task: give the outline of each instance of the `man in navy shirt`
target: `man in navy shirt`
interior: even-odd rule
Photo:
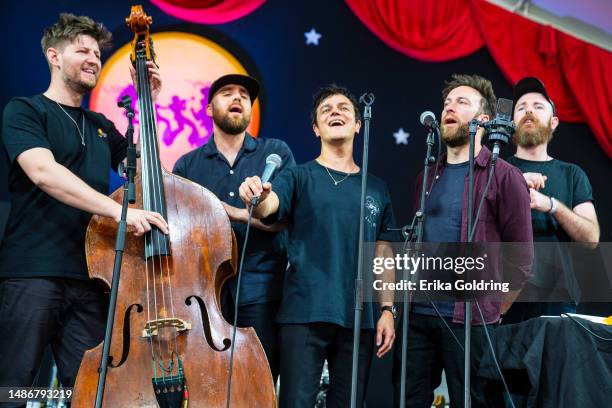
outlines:
[[[441,116],[441,137],[447,148],[447,154],[442,157],[439,164],[432,166],[428,185],[423,187],[423,174],[418,177],[415,202],[419,201],[422,187],[427,189],[425,212],[424,242],[467,242],[467,195],[469,148],[468,122],[474,118],[485,122],[493,117],[496,101],[491,82],[477,75],[454,75],[442,93],[444,105]],[[476,133],[473,208],[477,208],[483,194],[487,194],[473,236],[473,242],[526,242],[525,250],[504,253],[502,277],[501,263],[490,262],[500,254],[490,253],[487,272],[493,280],[510,283],[510,290],[503,299],[503,303],[484,300],[480,302],[485,323],[489,324],[498,322],[501,314],[506,311],[529,275],[533,254],[531,248],[531,224],[528,189],[519,171],[501,159],[497,160],[494,176],[489,189],[485,189],[492,153],[480,143],[484,133],[482,128]],[[464,361],[463,347],[465,312],[464,302],[450,301],[414,303],[409,317],[406,388],[406,406],[412,408],[427,408],[432,405],[434,389],[440,384],[442,371],[445,371],[452,407],[463,405]],[[476,377],[479,361],[486,345],[483,323],[474,301],[471,333],[472,405],[476,407],[495,406],[493,401],[485,401],[483,382]],[[396,348],[393,378],[396,404],[399,405],[401,350]]]
[[[310,408],[314,406],[324,361],[329,361],[330,386],[327,396],[327,407],[345,407],[350,405],[354,315],[354,283],[357,271],[361,186],[361,172],[353,158],[353,142],[361,124],[356,99],[344,88],[332,85],[322,88],[314,97],[312,116],[313,130],[321,142],[321,154],[317,159],[287,170],[274,180],[274,190],[271,183],[262,184],[258,176],[247,178],[240,188],[241,199],[249,206],[254,196],[260,196],[259,205],[254,208],[254,216],[270,223],[286,217],[290,221],[288,251],[290,265],[284,284],[282,301],[277,320],[281,324],[280,333],[281,355],[280,408]],[[395,337],[393,296],[383,292],[381,300],[382,309],[375,310],[371,302],[364,304],[359,360],[357,391],[357,406],[362,406],[374,344],[378,347],[377,354],[380,358],[391,349]],[[364,223],[364,239],[376,246],[376,256],[394,257],[388,241],[393,240],[395,234],[388,229],[395,224],[389,193],[384,181],[368,173]],[[388,269],[384,280],[392,282],[394,270]]]
[[[242,180],[249,175],[262,173],[269,154],[278,154],[283,160],[277,175],[285,168],[294,166],[295,162],[292,154],[285,142],[275,139],[254,138],[245,131],[251,121],[251,108],[258,94],[259,84],[255,79],[244,75],[230,74],[218,78],[211,86],[208,96],[207,114],[212,117],[214,132],[208,143],[182,156],[175,164],[173,173],[198,183],[213,192],[221,201],[229,216],[241,251],[245,236],[248,213],[239,197],[238,188]],[[283,278],[287,263],[284,247],[285,232],[280,232],[283,228],[282,221],[273,226],[266,225],[253,218],[251,230],[244,261],[238,312],[238,326],[254,327],[267,355],[273,377],[275,382],[279,371],[279,354],[275,318],[281,296]],[[228,282],[230,296],[224,291],[223,313],[229,320],[233,320],[236,289],[236,277]]]

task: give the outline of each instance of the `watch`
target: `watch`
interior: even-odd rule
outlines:
[[[551,206],[550,210],[547,212],[552,215],[556,213],[557,209],[557,203],[555,199],[552,196],[548,198],[550,198]]]
[[[397,317],[397,308],[393,305],[391,306],[385,306],[381,307],[381,312],[388,311],[391,313],[394,319],[394,321]]]

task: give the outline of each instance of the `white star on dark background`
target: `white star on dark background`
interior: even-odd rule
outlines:
[[[306,38],[306,45],[315,45],[315,46],[319,45],[319,41],[322,36],[313,28],[312,27],[310,31],[304,33],[304,34]]]
[[[395,137],[396,144],[403,144],[407,145],[410,134],[409,132],[405,132],[403,128],[399,128],[396,132],[393,133],[394,139]]]

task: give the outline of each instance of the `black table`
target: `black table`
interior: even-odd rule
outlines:
[[[594,323],[581,318],[553,317],[540,317],[517,324],[497,327],[490,331],[495,352],[512,394],[525,394],[527,407],[574,408],[612,407],[612,326]],[[477,374],[500,386],[501,382],[490,351],[486,351]],[[596,335],[611,340],[598,339]]]

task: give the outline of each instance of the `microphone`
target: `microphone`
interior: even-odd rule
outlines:
[[[438,128],[439,125],[437,121],[434,113],[430,111],[424,111],[420,116],[420,123],[425,126],[429,128]]]
[[[132,100],[130,96],[126,94],[124,94],[121,99],[117,101],[117,106],[121,108],[125,108],[127,106],[131,106],[131,104]]]
[[[499,98],[496,109],[496,115],[494,119],[486,123],[485,127],[489,142],[493,142],[492,157],[492,162],[495,162],[500,152],[501,145],[507,144],[515,130],[515,125],[512,120],[513,106],[513,101],[505,98]]]
[[[282,161],[281,157],[277,154],[270,154],[266,159],[266,165],[263,172],[261,179],[262,184],[267,183],[270,179],[276,169],[281,165]],[[254,206],[258,205],[259,197],[254,197],[252,200],[252,205]]]

